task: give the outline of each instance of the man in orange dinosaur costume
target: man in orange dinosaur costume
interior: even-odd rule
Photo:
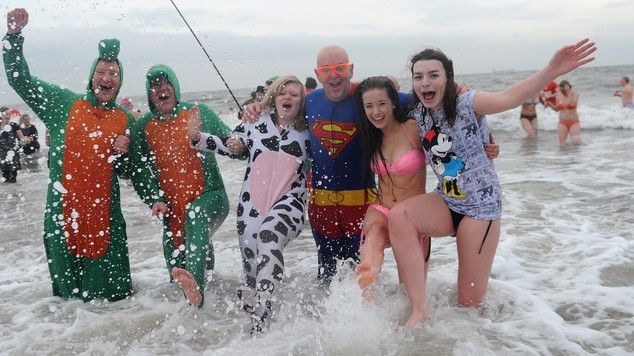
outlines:
[[[8,33],[3,40],[3,57],[8,82],[45,125],[50,134],[51,152],[49,182],[44,225],[44,242],[54,295],[66,298],[118,300],[129,296],[132,290],[125,224],[120,207],[120,195],[117,175],[124,177],[128,175],[132,166],[128,154],[129,139],[126,135],[135,118],[114,103],[123,79],[123,70],[118,59],[119,41],[115,39],[99,41],[99,56],[92,64],[86,94],[75,93],[59,86],[47,83],[31,75],[23,53],[24,38],[21,32],[28,22],[28,11],[19,8],[7,12]]]
[[[190,146],[187,129],[190,112],[195,104],[181,101],[179,83],[175,73],[168,65],[159,64],[150,68],[146,75],[146,88],[150,112],[138,119],[133,141],[140,146],[143,164],[154,174],[147,176],[140,174],[132,177],[133,184],[141,199],[152,207],[153,215],[161,217],[167,210],[156,201],[164,199],[170,209],[164,221],[163,248],[170,279],[182,289],[189,303],[195,306],[202,305],[204,298],[205,271],[214,265],[211,237],[228,215],[230,205],[214,153],[202,154]],[[198,104],[204,131],[220,136],[227,136],[232,131],[208,106]]]

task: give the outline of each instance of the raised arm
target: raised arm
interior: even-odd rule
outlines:
[[[24,37],[21,33],[22,29],[29,23],[29,13],[21,7],[7,12],[7,33],[4,37],[2,50],[7,82],[34,112],[47,126],[60,119],[59,108],[68,105],[80,96],[68,89],[64,89],[57,85],[51,84],[41,80],[31,74],[23,52]]]
[[[558,77],[571,71],[594,60],[594,57],[588,57],[597,49],[594,42],[591,42],[586,38],[573,45],[564,46],[555,53],[547,65],[539,71],[529,77],[522,80],[514,84],[504,91],[492,93],[480,91],[476,93],[474,100],[474,111],[478,114],[493,114],[501,112],[517,107],[525,100],[541,90],[545,86],[550,82]]]

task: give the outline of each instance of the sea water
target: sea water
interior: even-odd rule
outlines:
[[[458,306],[456,287],[457,260],[455,238],[434,238],[427,289],[431,314],[429,320],[410,331],[397,331],[409,312],[407,299],[399,284],[393,255],[388,249],[375,303],[365,303],[352,274],[345,269],[327,288],[316,281],[317,262],[315,245],[308,228],[285,249],[286,275],[277,292],[269,331],[252,337],[247,316],[241,311],[235,291],[244,283],[235,225],[235,210],[246,163],[218,157],[231,205],[229,216],[215,236],[216,268],[208,277],[203,308],[191,310],[179,289],[170,284],[161,248],[161,224],[137,198],[129,181],[121,180],[123,213],[126,219],[134,293],[129,299],[117,302],[65,300],[52,296],[48,269],[42,241],[43,218],[48,174],[44,156],[18,173],[18,184],[0,183],[0,352],[12,355],[50,354],[61,355],[168,355],[172,354],[237,355],[622,355],[634,353],[634,153],[634,110],[621,109],[619,98],[611,97],[621,75],[634,75],[634,66],[582,68],[564,77],[580,92],[579,111],[582,129],[582,145],[558,145],[556,112],[539,107],[540,132],[536,139],[527,139],[519,124],[519,108],[487,118],[502,152],[495,161],[503,191],[503,212],[501,236],[483,311]],[[513,72],[457,76],[458,80],[478,90],[497,91],[529,73]],[[183,94],[183,100],[203,102],[215,109],[231,127],[239,122],[229,110],[233,100],[225,91]],[[428,175],[428,190],[434,189],[435,177]],[[242,101],[248,97],[249,89],[237,91]],[[45,128],[34,118],[42,134]]]

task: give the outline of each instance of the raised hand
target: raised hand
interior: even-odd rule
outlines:
[[[200,110],[198,106],[193,106],[189,113],[189,119],[187,127],[188,133],[190,140],[195,141],[200,141],[200,132],[202,125],[201,117],[200,114]]]
[[[551,59],[548,66],[554,77],[558,77],[594,60],[596,58],[588,56],[597,50],[594,42],[589,42],[589,38],[586,38],[573,45],[564,46],[555,53]]]
[[[17,8],[13,10],[10,10],[7,14],[7,33],[13,34],[16,33],[20,33],[24,27],[28,24],[28,12],[23,8]]]

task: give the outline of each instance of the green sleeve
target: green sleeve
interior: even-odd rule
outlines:
[[[81,98],[81,95],[60,87],[43,81],[31,75],[30,71],[23,52],[24,37],[20,34],[6,34],[3,40],[3,59],[8,83],[22,99],[44,123],[50,130],[55,126],[59,124],[65,126],[65,122],[67,118],[67,114],[75,100]]]
[[[153,114],[149,112],[136,121],[132,127],[131,134],[130,150],[129,154],[132,160],[133,172],[130,178],[134,188],[141,200],[150,207],[157,202],[166,202],[166,200],[161,192],[157,173],[155,169],[154,159],[149,146],[145,132],[145,126]]]

